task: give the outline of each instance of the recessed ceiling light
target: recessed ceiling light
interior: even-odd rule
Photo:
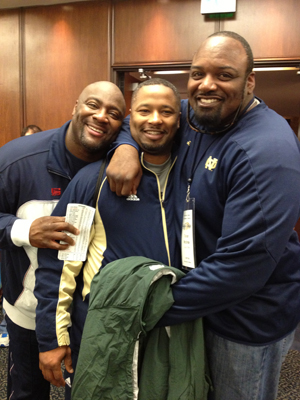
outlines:
[[[297,70],[300,68],[296,67],[257,67],[253,68],[253,71],[276,71],[293,70]]]
[[[154,74],[159,75],[164,75],[181,74],[185,74],[189,73],[189,70],[172,70],[168,71],[158,71],[154,72]]]

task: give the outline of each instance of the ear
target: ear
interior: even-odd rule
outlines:
[[[249,95],[253,93],[255,88],[255,72],[252,71],[248,76],[247,79],[246,89],[247,91],[247,95]]]
[[[72,113],[72,115],[73,117],[76,112],[78,103],[78,100],[77,100],[74,107]]]

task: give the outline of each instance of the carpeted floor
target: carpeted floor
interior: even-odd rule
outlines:
[[[8,348],[0,348],[0,400],[6,400],[6,390],[7,370],[7,366]],[[51,385],[51,387],[50,400],[63,400],[64,398],[64,388],[55,388],[57,387]]]
[[[290,350],[283,365],[281,375],[279,388],[279,392],[277,400],[300,400],[300,352],[296,350]],[[0,348],[0,400],[6,400],[6,382],[7,356],[8,352],[7,348]],[[64,389],[62,388],[51,387],[51,393],[50,400],[64,400]]]
[[[279,387],[279,391],[278,395],[277,400],[300,400],[300,352],[296,350],[290,350],[282,367]]]
[[[277,400],[300,400],[300,323],[296,330],[294,341],[291,350],[290,350],[282,367]],[[8,348],[0,347],[0,400],[6,400],[6,390],[7,370]],[[50,400],[64,400],[64,388],[57,388],[51,384]],[[2,310],[0,304],[0,320],[2,320]]]

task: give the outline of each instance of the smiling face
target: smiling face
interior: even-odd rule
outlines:
[[[194,110],[196,118],[199,124],[210,130],[221,128],[232,121],[240,105],[242,110],[248,104],[252,97],[255,84],[254,73],[247,74],[247,55],[245,50],[240,42],[230,37],[219,36],[215,36],[206,40],[199,49],[195,56],[191,67],[190,76],[188,83],[188,93],[191,106]]]
[[[180,110],[180,103],[172,89],[161,84],[157,85],[144,86],[139,89],[134,98],[131,107],[130,127],[132,136],[138,144],[144,153],[144,159],[149,162],[155,164],[162,164],[169,158],[174,137],[179,126]]]
[[[125,104],[123,96],[121,92],[117,86],[109,82],[96,82],[86,87],[81,94],[73,110],[71,123],[66,136],[66,146],[71,153],[82,160],[90,162],[98,160],[105,155],[110,145],[116,137],[121,127],[125,111]]]

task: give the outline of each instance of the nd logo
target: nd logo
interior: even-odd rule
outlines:
[[[218,160],[219,159],[213,158],[210,156],[207,160],[205,164],[205,168],[209,170],[210,171],[211,171],[216,168]]]

